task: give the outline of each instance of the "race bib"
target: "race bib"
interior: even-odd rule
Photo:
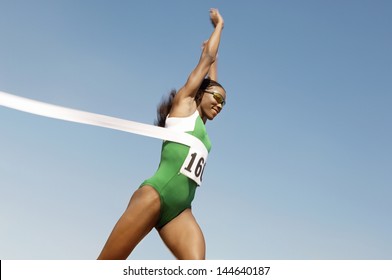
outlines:
[[[198,186],[200,186],[202,182],[202,178],[206,164],[208,155],[208,153],[207,149],[203,146],[204,147],[198,147],[198,149],[194,148],[195,147],[190,147],[189,152],[181,168],[180,172],[184,175],[196,182]]]

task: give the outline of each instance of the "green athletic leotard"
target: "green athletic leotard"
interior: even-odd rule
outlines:
[[[189,152],[189,147],[185,145],[169,141],[164,141],[162,147],[160,164],[154,176],[143,182],[141,186],[147,185],[151,186],[159,193],[161,202],[161,213],[156,227],[160,228],[173,219],[186,209],[191,207],[191,203],[194,197],[197,185],[198,184],[179,172]],[[198,138],[204,144],[209,152],[211,148],[211,143],[204,124],[197,110],[194,114],[188,117],[183,118],[173,117],[166,118],[166,128],[186,132]]]

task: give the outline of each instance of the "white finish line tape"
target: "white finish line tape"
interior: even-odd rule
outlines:
[[[14,95],[0,91],[0,105],[17,110],[37,115],[73,122],[85,124],[107,128],[141,135],[180,143],[201,151],[206,151],[204,144],[197,138],[187,133],[179,132],[164,128],[113,117],[73,109],[50,104]]]

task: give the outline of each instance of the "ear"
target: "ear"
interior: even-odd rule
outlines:
[[[204,95],[204,92],[203,91],[199,89],[195,97],[195,101],[197,106],[199,106],[201,102]]]

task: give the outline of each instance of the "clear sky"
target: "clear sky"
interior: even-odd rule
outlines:
[[[227,105],[219,116],[207,126],[213,146],[205,173],[203,186],[197,190],[193,211],[205,234],[208,259],[392,259],[392,2],[378,0],[186,1],[64,0],[54,1],[0,0],[0,90],[22,96],[68,107],[153,124],[156,106],[164,94],[183,85],[199,58],[202,42],[210,36],[209,8],[217,6],[226,21],[219,56],[219,80],[227,89]],[[132,134],[40,117],[0,107],[0,259],[95,259],[135,189],[156,170],[159,161],[161,141]],[[136,249],[129,259],[169,259],[173,258],[154,230]]]

